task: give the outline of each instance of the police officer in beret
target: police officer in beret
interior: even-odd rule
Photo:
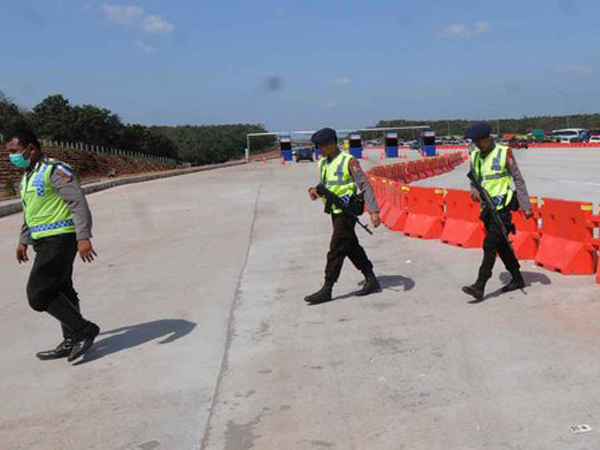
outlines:
[[[531,218],[533,214],[526,185],[511,149],[507,146],[496,144],[491,136],[492,127],[486,122],[474,122],[465,133],[465,137],[471,139],[476,148],[471,152],[470,159],[471,168],[479,180],[482,186],[489,194],[495,206],[498,215],[508,233],[514,232],[514,226],[512,222],[511,211],[522,209],[526,218]],[[511,281],[501,289],[504,293],[524,288],[525,283],[520,270],[520,265],[511,247],[503,236],[502,231],[494,221],[487,207],[482,202],[482,209],[480,217],[486,229],[486,236],[483,244],[484,256],[481,264],[476,282],[472,285],[462,287],[463,291],[478,300],[483,300],[486,283],[491,278],[493,266],[498,255],[511,275]],[[473,201],[483,202],[473,184],[471,188]],[[516,191],[513,189],[513,181]]]
[[[319,162],[320,183],[336,195],[340,197],[348,197],[351,205],[357,198],[359,189],[364,195],[364,201],[370,213],[371,224],[377,228],[381,222],[378,205],[372,188],[361,168],[359,162],[349,154],[339,150],[336,132],[330,128],[323,128],[312,135],[311,140],[316,147],[320,150],[323,156]],[[355,267],[364,275],[366,282],[357,295],[364,296],[381,290],[378,280],[374,273],[372,264],[359,242],[355,232],[356,219],[346,214],[340,209],[334,205],[330,204],[323,198],[326,213],[331,215],[333,229],[325,272],[325,281],[323,287],[315,293],[305,297],[305,301],[314,304],[330,301],[332,297],[332,289],[340,274],[344,260],[347,256]],[[310,197],[313,201],[320,197],[316,187],[310,187],[308,191]]]
[[[27,293],[29,304],[35,311],[47,313],[59,321],[62,327],[63,340],[56,348],[37,353],[37,357],[42,360],[66,358],[71,362],[82,356],[92,345],[99,332],[99,326],[83,318],[80,311],[79,298],[72,281],[74,259],[78,253],[83,262],[92,262],[96,254],[91,242],[92,217],[84,194],[72,168],[63,162],[52,159],[43,153],[37,137],[29,130],[19,130],[9,136],[7,145],[10,163],[25,172],[21,184],[21,195],[24,214],[24,220],[16,253],[18,264],[28,262],[28,247],[32,245],[36,255],[27,285]]]

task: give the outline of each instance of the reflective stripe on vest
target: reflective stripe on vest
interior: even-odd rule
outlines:
[[[498,210],[502,209],[510,204],[514,194],[512,187],[512,178],[507,165],[508,153],[509,147],[496,144],[493,150],[483,157],[479,148],[472,152],[471,157],[471,164],[484,189],[488,192],[493,202]]]
[[[23,176],[21,192],[25,222],[29,228],[32,239],[39,239],[47,237],[75,232],[73,216],[68,206],[60,197],[51,184],[51,178],[55,165],[59,164],[69,167],[65,164],[51,159],[45,158],[37,164],[36,168]]]
[[[321,175],[321,180],[326,187],[333,193],[339,197],[351,196],[356,194],[357,187],[349,171],[349,163],[352,158],[352,156],[345,152],[340,152],[330,163],[325,156],[319,162],[319,171]],[[332,204],[331,211],[334,214],[338,214],[343,211]],[[326,203],[325,197],[322,202]]]

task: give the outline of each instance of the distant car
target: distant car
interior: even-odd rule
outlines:
[[[296,162],[298,162],[302,160],[305,160],[314,161],[314,151],[312,148],[308,147],[303,147],[305,148],[299,148],[295,150],[294,150],[293,154]]]
[[[589,140],[590,143],[600,143],[600,135],[594,135],[596,136],[591,136]]]
[[[508,142],[508,143],[511,148],[518,149],[528,149],[528,145],[527,141],[521,140],[512,140]]]

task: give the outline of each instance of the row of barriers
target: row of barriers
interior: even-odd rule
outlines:
[[[408,182],[413,180],[411,173],[419,173],[419,179],[435,174],[435,168],[454,167],[466,159],[460,154],[446,156],[379,167],[372,170],[368,174],[380,207],[380,215],[385,226],[391,230],[402,232],[408,236],[424,239],[438,239],[445,243],[466,248],[482,248],[486,232],[479,218],[480,205],[472,200],[470,191],[451,189],[409,186]],[[600,215],[593,215],[593,206],[591,202],[570,201],[557,199],[531,197],[534,216],[527,220],[521,211],[513,212],[513,222],[517,232],[510,236],[517,258],[521,260],[533,260],[536,265],[567,275],[587,275],[596,274],[596,282],[600,284],[600,267],[598,263],[598,253],[600,249],[600,239],[596,237],[596,231],[600,225]]]

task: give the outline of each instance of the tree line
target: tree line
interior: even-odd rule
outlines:
[[[264,126],[256,124],[246,124],[203,126],[146,126],[138,124],[125,124],[118,115],[108,109],[87,104],[81,105],[73,105],[63,96],[59,94],[48,96],[30,110],[22,109],[0,91],[0,133],[5,135],[17,128],[25,127],[30,128],[41,138],[56,141],[78,143],[117,148],[131,152],[167,157],[198,164],[218,163],[242,157],[246,146],[246,133],[266,132]],[[274,144],[274,138],[253,139],[252,146],[253,153],[270,149]]]
[[[537,129],[551,130],[558,129],[567,128],[567,122],[569,128],[582,128],[592,130],[600,130],[600,114],[578,114],[567,116],[545,116],[499,119],[477,119],[480,120],[487,120],[492,126],[494,133],[505,134],[525,134]],[[377,123],[376,127],[398,127],[418,125],[429,125],[431,130],[436,132],[439,135],[463,135],[466,130],[473,120],[460,119],[436,120],[418,120],[397,119],[393,120],[381,120]],[[413,132],[401,132],[399,135],[405,139],[414,139]]]

